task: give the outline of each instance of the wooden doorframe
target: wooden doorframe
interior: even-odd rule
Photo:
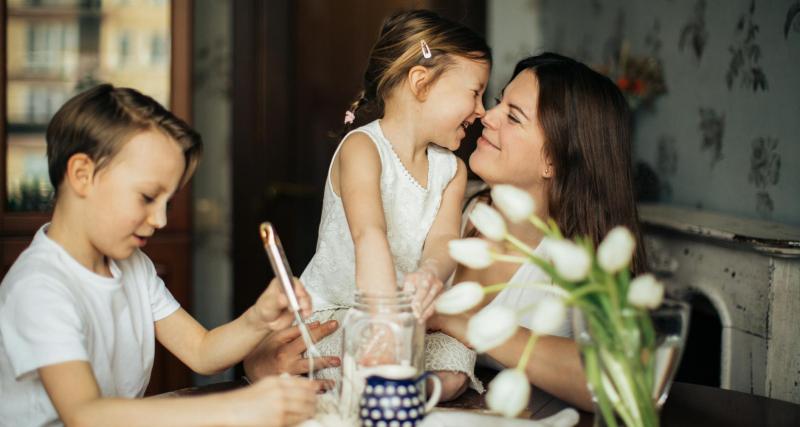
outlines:
[[[269,160],[286,158],[286,146],[283,142],[289,140],[289,114],[291,98],[288,92],[292,84],[291,78],[290,23],[292,2],[282,0],[278,1],[243,0],[234,2],[233,9],[234,24],[233,75],[233,144],[232,148],[233,174],[233,239],[234,317],[254,302],[258,283],[265,283],[267,279],[266,260],[257,232],[257,225],[264,220],[262,209],[266,184],[285,173],[286,163]],[[264,167],[252,167],[254,163]]]

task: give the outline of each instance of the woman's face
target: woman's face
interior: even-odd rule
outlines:
[[[501,99],[495,107],[487,111],[482,120],[484,127],[482,135],[477,142],[477,147],[470,157],[469,163],[472,170],[490,185],[499,184],[511,184],[527,190],[540,189],[546,179],[554,172],[547,162],[543,148],[544,142],[544,134],[539,123],[537,110],[539,91],[538,80],[533,71],[526,70],[518,74],[504,89]]]

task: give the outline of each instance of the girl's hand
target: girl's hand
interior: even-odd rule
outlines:
[[[278,279],[274,278],[270,283],[251,309],[252,314],[251,318],[256,324],[265,326],[271,330],[282,330],[291,326],[295,318],[293,313],[289,305],[288,298],[285,294]],[[294,285],[294,289],[300,309],[300,313],[303,318],[308,317],[311,313],[311,299],[302,284],[297,278],[293,278]]]
[[[412,310],[422,324],[434,314],[434,302],[436,298],[443,289],[443,283],[438,277],[437,264],[432,261],[425,261],[418,270],[405,276],[404,280],[403,289],[409,291],[413,292],[412,306]]]
[[[239,418],[232,425],[278,427],[295,425],[314,416],[316,411],[316,387],[314,383],[303,378],[284,376],[272,376],[264,378],[245,388],[227,394],[230,413]]]
[[[368,331],[361,330],[362,340],[367,333],[369,336],[362,344],[356,353],[356,359],[360,366],[372,366],[396,364],[400,364],[397,342],[397,338],[391,328],[381,324],[374,324],[370,326]]]

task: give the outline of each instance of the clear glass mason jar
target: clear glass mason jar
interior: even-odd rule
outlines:
[[[413,366],[418,374],[424,371],[424,326],[419,323],[412,311],[411,305],[413,293],[406,291],[399,291],[389,294],[356,291],[355,304],[346,314],[342,323],[343,336],[342,341],[342,379],[340,389],[343,409],[356,411],[366,377],[384,365]]]

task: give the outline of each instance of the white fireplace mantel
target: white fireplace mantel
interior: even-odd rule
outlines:
[[[700,292],[712,302],[722,322],[721,386],[725,388],[800,403],[800,228],[772,222],[747,219],[667,205],[641,204],[639,208],[651,270],[663,278],[671,292]]]

